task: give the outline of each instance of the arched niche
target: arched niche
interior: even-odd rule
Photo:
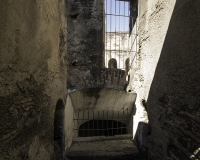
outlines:
[[[108,68],[117,68],[117,63],[116,59],[112,58],[111,58],[108,63]]]

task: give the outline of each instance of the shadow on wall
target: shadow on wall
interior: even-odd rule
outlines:
[[[130,16],[133,18],[130,18],[129,27],[129,33],[131,34],[133,29],[136,22],[136,20],[138,16],[138,0],[131,0],[130,3]]]
[[[200,95],[199,97],[200,89],[200,64],[199,66],[200,58],[200,37],[199,39],[200,31],[200,1],[182,0],[177,0],[171,19],[158,63],[156,69],[150,90],[147,105],[148,115],[152,133],[150,137],[149,156],[153,159],[166,159],[166,157],[174,159],[179,159],[183,160],[192,158],[198,159],[200,155],[197,151],[199,147],[200,141],[199,133],[200,127],[199,123],[200,113],[199,107],[200,103]]]
[[[151,131],[148,123],[140,122],[139,121],[135,136],[134,137],[134,141],[139,151],[138,158],[140,157],[147,158],[148,156],[148,150],[149,136],[151,133]]]
[[[58,160],[62,160],[64,156],[64,105],[62,100],[60,98],[57,102],[56,106],[54,122],[54,147],[55,159]]]
[[[127,58],[125,62],[125,70],[127,76],[130,69],[130,58]]]

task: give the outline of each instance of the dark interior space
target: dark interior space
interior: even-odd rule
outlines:
[[[56,106],[54,122],[54,147],[55,157],[57,160],[61,160],[63,158],[64,154],[63,155],[64,143],[64,138],[63,134],[64,134],[63,128],[64,122],[64,112],[63,114],[64,108],[63,102],[60,98],[57,102]]]
[[[127,134],[127,132],[126,125],[121,122],[120,122],[113,120],[91,120],[82,124],[79,128],[79,132],[78,136],[80,137],[84,137],[101,136],[113,136],[118,135]]]

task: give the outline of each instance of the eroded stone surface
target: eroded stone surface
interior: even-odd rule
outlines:
[[[72,160],[75,159],[82,157],[82,159],[89,158],[94,158],[94,157],[98,159],[99,158],[104,157],[104,159],[110,159],[118,157],[121,159],[123,156],[126,157],[131,157],[138,154],[138,152],[137,148],[134,144],[132,140],[132,135],[128,136],[120,137],[121,136],[111,138],[107,137],[87,138],[78,138],[77,140],[75,139],[71,147],[67,153],[67,157]]]
[[[21,1],[2,0],[0,3],[0,40],[1,44],[0,51],[0,126],[0,160],[9,160],[13,159],[17,160],[26,159],[49,160],[54,158],[54,151],[53,144],[54,140],[53,135],[53,129],[54,113],[57,100],[65,98],[66,90],[66,73],[65,62],[64,60],[66,56],[66,19],[65,15],[66,11],[66,5],[64,1],[55,2],[46,0],[29,1],[19,0]]]

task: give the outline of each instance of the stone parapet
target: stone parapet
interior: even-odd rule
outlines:
[[[125,89],[126,82],[126,78],[125,71],[123,70],[117,69],[105,68],[91,67],[89,70],[88,67],[68,67],[68,76],[67,81],[68,93],[71,92],[81,89],[88,88],[109,88],[123,90]]]

